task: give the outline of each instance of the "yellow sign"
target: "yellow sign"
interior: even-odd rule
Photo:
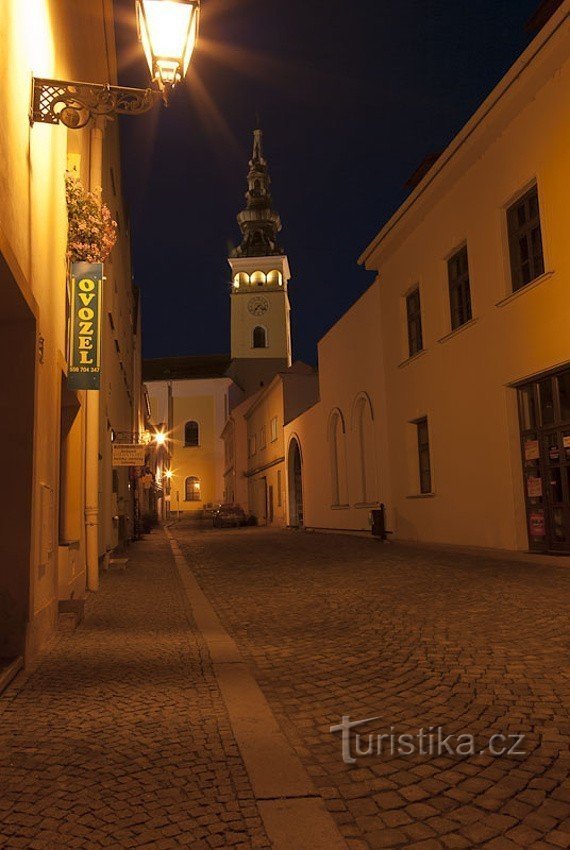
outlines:
[[[101,352],[101,314],[103,267],[101,263],[72,263],[71,270],[70,301],[71,309],[69,343],[68,385],[73,389],[88,390],[100,390]]]

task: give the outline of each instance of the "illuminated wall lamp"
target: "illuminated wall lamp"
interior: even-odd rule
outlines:
[[[115,114],[138,115],[149,111],[160,97],[167,105],[170,92],[186,75],[197,40],[200,8],[200,0],[135,0],[139,36],[147,59],[154,88],[140,89],[39,78],[33,78],[30,123],[63,124],[70,129],[80,129],[86,126],[91,119],[101,117],[109,118]]]

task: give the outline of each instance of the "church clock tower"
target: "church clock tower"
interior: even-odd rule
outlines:
[[[263,154],[261,129],[254,130],[253,154],[249,163],[248,188],[246,195],[246,208],[236,216],[242,233],[242,242],[231,254],[229,261],[232,271],[231,315],[231,355],[233,360],[247,368],[248,373],[257,372],[259,379],[256,385],[261,385],[274,374],[290,366],[292,361],[288,287],[290,271],[287,257],[277,241],[281,223],[278,213],[272,209],[268,166]]]

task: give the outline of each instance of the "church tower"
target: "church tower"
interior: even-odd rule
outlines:
[[[292,361],[288,287],[290,271],[287,257],[277,241],[281,225],[279,214],[272,207],[268,166],[263,154],[261,129],[254,130],[253,152],[247,178],[246,208],[236,216],[242,233],[242,242],[231,254],[229,261],[232,271],[231,315],[231,355],[233,360],[247,367],[246,371],[258,378],[252,385],[259,386],[270,380],[274,374],[290,366]]]

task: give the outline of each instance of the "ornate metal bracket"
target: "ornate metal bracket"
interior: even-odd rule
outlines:
[[[61,123],[71,129],[80,129],[86,126],[91,119],[101,117],[111,118],[114,114],[139,115],[149,111],[162,96],[160,92],[150,89],[121,88],[113,86],[34,78],[30,119],[32,125],[36,122],[56,125]]]

